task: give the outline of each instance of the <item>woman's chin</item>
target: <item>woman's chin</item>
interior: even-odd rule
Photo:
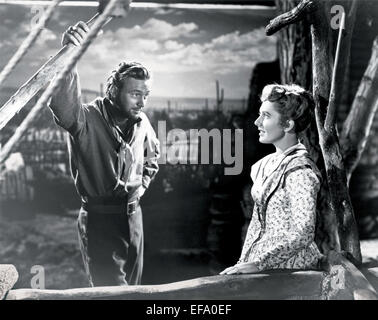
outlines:
[[[270,143],[266,141],[265,140],[261,135],[259,138],[259,142],[265,144]]]

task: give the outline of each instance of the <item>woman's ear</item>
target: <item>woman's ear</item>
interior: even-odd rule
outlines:
[[[292,119],[286,121],[286,126],[284,127],[284,131],[287,132],[289,132],[293,130],[295,126],[295,124],[294,120],[290,120]]]

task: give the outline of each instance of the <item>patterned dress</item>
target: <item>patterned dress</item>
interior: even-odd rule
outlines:
[[[238,263],[253,262],[259,270],[276,269],[307,269],[316,268],[318,261],[322,256],[314,241],[316,217],[316,206],[317,194],[320,188],[320,174],[316,166],[310,158],[304,146],[299,143],[280,154],[271,154],[265,157],[252,166],[251,177],[254,183],[251,192],[255,205],[240,258]]]

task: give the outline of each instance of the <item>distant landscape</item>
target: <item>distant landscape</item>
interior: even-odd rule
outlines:
[[[216,101],[215,97],[199,97],[195,98],[189,97],[172,98],[168,97],[157,97],[150,95],[148,102],[148,108],[160,110],[171,108],[173,110],[199,110],[207,108],[210,110],[215,110],[216,106]],[[223,103],[224,107],[224,111],[238,111],[245,110],[246,106],[246,98],[241,97],[240,99],[228,99],[225,96]],[[16,92],[18,88],[5,87],[0,89],[0,107]],[[101,96],[101,92],[87,89],[82,89],[82,99],[84,103],[88,103],[97,97]],[[36,97],[31,100],[35,101]]]

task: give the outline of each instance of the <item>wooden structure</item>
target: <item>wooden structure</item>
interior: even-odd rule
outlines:
[[[0,285],[5,282],[2,295],[8,300],[61,300],[68,299],[72,300],[93,299],[144,300],[226,300],[291,300],[295,299],[308,300],[378,300],[377,291],[357,268],[341,255],[335,252],[330,252],[324,270],[310,270],[306,271],[286,270],[279,270],[255,274],[222,276],[220,275],[200,278],[160,285],[152,285],[103,287],[82,288],[62,290],[18,289],[10,290],[15,281],[15,269],[0,265]],[[373,269],[370,274],[375,274]]]
[[[34,189],[31,183],[33,180],[33,171],[31,166],[26,166],[14,171],[8,171],[4,172],[0,178],[0,203],[7,200],[11,200],[24,202],[33,200],[34,196]]]

